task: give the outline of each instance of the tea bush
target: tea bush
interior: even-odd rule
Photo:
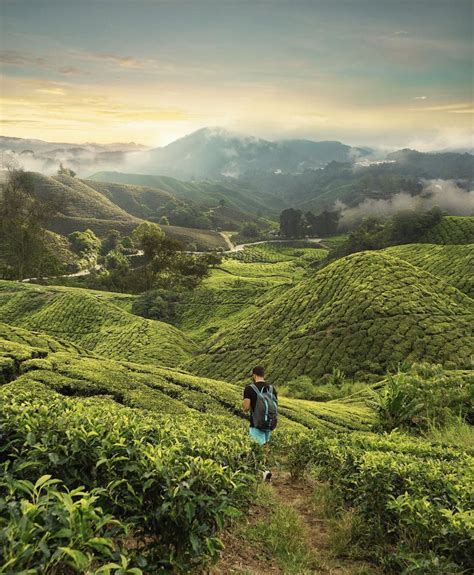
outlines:
[[[436,244],[470,244],[474,243],[474,217],[466,216],[444,216],[441,221],[427,232],[420,241],[425,243]]]
[[[355,433],[329,436],[313,431],[302,438],[292,451],[291,462],[293,473],[298,474],[309,468],[315,470],[319,478],[329,483],[347,505],[353,508],[361,519],[358,535],[366,554],[372,555],[398,573],[429,573],[437,571],[417,570],[420,564],[441,566],[439,573],[457,573],[474,567],[473,559],[474,541],[472,534],[474,523],[472,508],[474,488],[474,451],[437,446],[425,440],[410,438],[399,434],[386,436]]]
[[[89,541],[105,535],[104,541],[97,543],[99,557],[112,547],[109,541],[117,519],[135,543],[134,557],[149,571],[153,568],[186,569],[207,557],[214,558],[222,546],[217,534],[228,519],[239,515],[239,511],[251,495],[260,459],[245,435],[218,420],[205,422],[195,417],[150,417],[119,406],[109,400],[82,400],[63,398],[57,395],[44,402],[45,392],[39,387],[24,391],[8,387],[1,392],[0,423],[1,435],[0,462],[6,469],[11,488],[11,502],[19,501],[22,509],[28,509],[28,504],[22,500],[22,493],[38,482],[38,478],[48,475],[62,481],[71,492],[68,496],[49,495],[41,504],[47,508],[49,499],[56,498],[72,513],[78,497],[84,498],[77,504],[86,516],[73,521],[84,521],[84,528],[69,554],[73,560],[90,547],[89,555],[93,558],[95,546]],[[61,555],[64,539],[78,538],[77,534],[63,531],[72,520],[65,518],[64,528],[53,529],[59,545],[50,541],[51,549],[57,556]],[[29,546],[22,547],[22,531],[13,529],[9,545],[30,561]],[[10,525],[13,505],[6,501],[0,508],[4,524]],[[46,509],[39,514],[46,523],[50,514],[57,518],[58,510]],[[86,511],[90,508],[92,515],[88,518]],[[34,534],[27,535],[33,541]]]
[[[474,268],[474,244],[458,245],[406,244],[408,245],[390,247],[385,249],[384,252],[404,260],[441,278],[468,295],[472,298],[474,295],[474,279],[472,271]]]

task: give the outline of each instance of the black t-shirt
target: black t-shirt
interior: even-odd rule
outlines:
[[[244,399],[250,399],[251,403],[251,407],[249,419],[250,419],[250,427],[254,427],[253,422],[252,413],[255,408],[256,403],[257,399],[257,395],[254,389],[253,390],[250,384],[245,387],[243,395]],[[269,387],[269,384],[264,381],[260,381],[253,384],[260,390],[265,387]],[[273,387],[273,392],[276,399],[277,397],[277,392]]]

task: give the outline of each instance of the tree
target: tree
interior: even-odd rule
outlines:
[[[157,254],[160,250],[165,235],[158,225],[150,222],[143,222],[132,232],[132,241],[135,247],[143,251],[146,260],[151,261]]]
[[[76,176],[76,172],[71,169],[66,167],[65,167],[61,162],[58,170],[57,173],[58,176],[63,176],[74,177]]]
[[[28,274],[39,277],[46,272],[57,269],[60,264],[58,260],[51,252],[48,246],[48,233],[45,228],[51,219],[58,211],[62,200],[57,195],[49,199],[37,198],[33,175],[20,169],[9,168],[5,184],[2,187],[0,199],[0,243],[4,268],[3,275],[21,280]]]
[[[310,211],[305,214],[305,218],[308,228],[309,235],[326,237],[337,234],[338,225],[340,214],[338,211],[332,211],[324,210],[322,213],[316,216]]]
[[[163,215],[160,219],[160,225],[164,225],[166,226],[170,225],[168,217],[165,215]]]
[[[243,225],[240,231],[240,234],[245,237],[250,238],[257,238],[260,236],[260,232],[258,226],[254,222],[250,222]]]
[[[298,238],[303,237],[304,233],[302,213],[301,211],[293,208],[288,208],[290,209],[283,210],[280,215],[280,232],[282,236],[289,238]]]
[[[107,234],[106,238],[102,241],[101,254],[106,255],[112,251],[120,251],[121,247],[121,235],[119,231],[114,229],[110,229]]]

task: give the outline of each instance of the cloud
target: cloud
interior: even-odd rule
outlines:
[[[424,95],[422,96],[416,96],[415,95],[414,100],[424,100],[428,99],[428,97]]]
[[[474,190],[470,191],[462,188],[453,180],[423,180],[424,187],[420,195],[413,196],[405,192],[401,192],[387,199],[366,199],[356,207],[349,208],[341,202],[336,202],[335,209],[341,210],[340,226],[341,230],[352,228],[357,225],[364,219],[371,216],[385,219],[398,212],[407,210],[420,211],[425,211],[437,206],[450,215],[474,215]]]

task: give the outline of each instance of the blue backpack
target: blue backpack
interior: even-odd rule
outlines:
[[[257,398],[254,410],[252,412],[253,426],[263,431],[271,431],[276,428],[278,419],[278,402],[273,391],[273,386],[268,386],[264,387],[260,390],[255,384],[251,384],[251,388],[255,391]]]

